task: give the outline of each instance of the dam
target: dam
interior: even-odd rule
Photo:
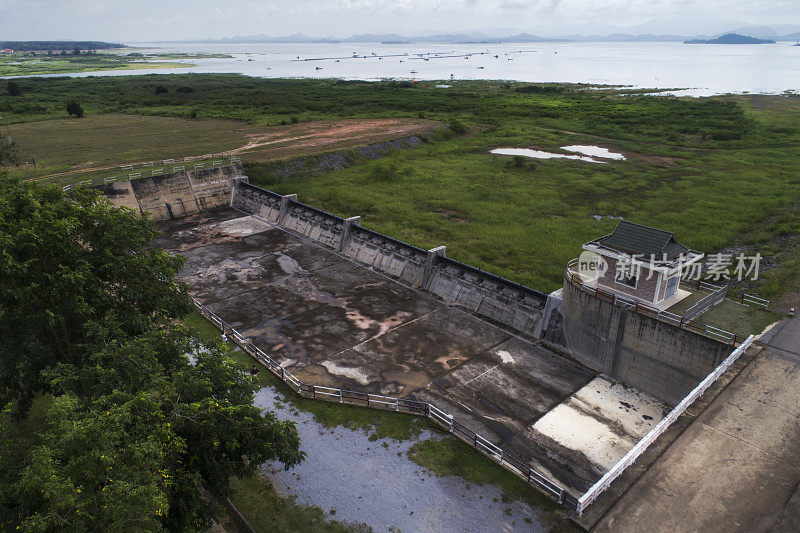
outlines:
[[[107,184],[100,187],[111,201],[152,215],[163,234],[153,245],[187,258],[179,276],[199,303],[297,380],[318,390],[333,390],[395,398],[443,412],[468,433],[487,442],[483,450],[500,450],[500,456],[521,463],[552,488],[560,503],[582,512],[581,500],[710,373],[724,361],[735,347],[595,300],[566,282],[562,298],[548,295],[449,258],[444,246],[425,250],[361,226],[359,217],[342,218],[300,202],[295,195],[280,195],[249,184],[241,166],[236,165]]]

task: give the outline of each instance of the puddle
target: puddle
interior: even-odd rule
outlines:
[[[624,160],[626,159],[622,154],[611,151],[605,148],[589,145],[571,145],[561,147],[561,149],[570,152],[574,152],[581,155],[563,154],[523,148],[499,148],[491,150],[492,154],[517,156],[521,156],[539,159],[549,159],[560,158],[584,161],[594,163],[604,164],[609,162],[601,159],[612,160]]]
[[[605,148],[589,145],[572,145],[560,147],[561,149],[572,152],[574,152],[589,156],[615,160],[625,160],[626,158],[622,154],[611,151]]]
[[[515,148],[499,148],[491,150],[492,154],[517,156],[521,156],[539,159],[547,159],[560,158],[576,160],[602,164],[607,163],[604,161],[597,160],[591,157],[585,156],[565,154],[560,154],[531,149]]]
[[[369,524],[375,531],[435,531],[440,532],[545,531],[549,529],[539,510],[521,501],[503,503],[501,490],[491,485],[481,486],[470,484],[455,476],[436,477],[408,459],[405,452],[420,439],[439,438],[426,431],[418,439],[400,442],[387,439],[370,441],[367,432],[339,427],[329,429],[314,421],[309,413],[295,411],[273,387],[265,387],[258,392],[254,403],[258,406],[273,411],[279,420],[295,420],[301,440],[301,447],[307,454],[306,460],[287,471],[278,463],[269,462],[262,465],[278,492],[295,496],[299,503],[318,506],[332,519],[348,522]]]

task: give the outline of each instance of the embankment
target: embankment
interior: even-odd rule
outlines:
[[[352,149],[266,162],[246,163],[244,167],[250,182],[258,185],[267,186],[283,181],[305,176],[314,176],[348,168],[370,160],[379,159],[397,150],[407,150],[417,148],[431,140],[431,136],[427,132],[402,138],[368,145]]]

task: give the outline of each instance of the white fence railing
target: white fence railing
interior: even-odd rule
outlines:
[[[130,180],[140,178],[144,176],[151,177],[172,173],[186,172],[185,164],[176,165],[174,158],[159,161],[142,163],[138,172],[134,172],[136,165],[122,165],[117,169],[123,173],[105,177],[99,177],[81,181],[76,181],[62,186],[62,190],[67,191],[80,186],[103,184],[107,184],[122,180]],[[199,156],[192,156],[177,160],[180,163],[198,161],[204,161],[193,165],[195,170],[210,168],[231,164],[241,163],[241,159],[234,155],[223,153],[207,154]],[[213,157],[221,158],[209,161]]]
[[[750,346],[755,337],[751,335],[743,342],[712,372],[702,381],[663,419],[646,435],[617,463],[585,493],[579,498],[576,511],[580,514],[603,492],[608,488],[615,479],[624,472],[627,467],[634,463],[637,459],[678,417],[720,377]]]

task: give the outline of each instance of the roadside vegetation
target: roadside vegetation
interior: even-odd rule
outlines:
[[[35,120],[40,153],[57,133],[48,134],[45,121],[66,117],[65,102],[76,99],[88,118],[113,114],[178,118],[201,131],[207,120],[218,119],[241,125],[241,135],[266,127],[299,127],[316,120],[399,117],[434,120],[451,126],[434,133],[432,141],[417,149],[389,154],[383,161],[364,160],[361,164],[324,175],[303,175],[280,178],[260,174],[260,166],[248,166],[248,153],[241,154],[254,182],[283,194],[298,193],[301,200],[341,216],[362,215],[364,225],[422,247],[446,245],[450,256],[543,291],[559,288],[566,262],[577,255],[582,243],[612,230],[619,217],[673,231],[680,241],[707,254],[733,248],[765,254],[761,279],[743,288],[769,298],[797,291],[800,277],[800,223],[796,215],[800,193],[800,163],[794,154],[800,138],[800,99],[797,95],[690,98],[630,94],[626,89],[570,85],[464,81],[442,90],[433,82],[367,82],[332,80],[267,80],[235,75],[184,75],[75,79],[17,79],[22,96],[0,95],[0,113],[11,132]],[[566,160],[513,159],[487,153],[495,147],[516,147],[561,152],[560,147],[575,144],[598,145],[624,154],[627,160],[598,164]],[[142,160],[150,153],[162,154],[166,144],[155,129],[140,139]],[[188,141],[174,157],[204,152],[190,149]],[[226,134],[219,151],[239,141]],[[120,136],[129,136],[134,127],[132,123]],[[19,154],[25,154],[25,143],[18,142]],[[197,145],[207,147],[210,134]]]

